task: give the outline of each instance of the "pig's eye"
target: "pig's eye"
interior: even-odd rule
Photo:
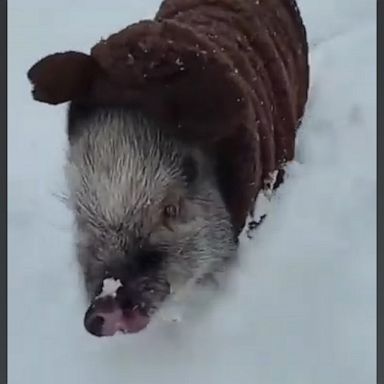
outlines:
[[[164,211],[163,211],[165,218],[174,218],[178,216],[179,210],[177,206],[172,204],[171,204],[164,206]]]

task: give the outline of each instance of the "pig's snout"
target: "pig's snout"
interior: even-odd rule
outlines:
[[[118,332],[127,333],[136,333],[144,329],[148,324],[150,319],[138,306],[134,306],[129,309],[123,309],[116,299],[111,296],[96,299],[87,311],[84,320],[84,325],[87,331],[91,334],[98,337],[112,336]]]

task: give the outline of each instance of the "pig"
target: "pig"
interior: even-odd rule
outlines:
[[[236,257],[239,237],[246,225],[246,219],[260,209],[259,197],[283,183],[285,166],[295,157],[296,133],[301,124],[307,102],[310,78],[307,34],[296,0],[163,0],[153,19],[139,21],[97,42],[88,53],[71,51],[53,53],[36,62],[28,72],[34,100],[52,105],[69,103],[68,124],[69,151],[66,172],[69,194],[68,203],[74,214],[77,255],[84,278],[88,308],[84,317],[85,328],[95,336],[112,336],[117,332],[136,333],[145,329],[168,301],[194,286],[216,280]],[[262,211],[262,218],[251,223],[255,228],[266,217]]]

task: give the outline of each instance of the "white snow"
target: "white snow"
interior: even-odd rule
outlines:
[[[248,219],[247,226],[249,221],[255,222],[258,224],[260,224],[264,218],[268,215],[271,203],[273,201],[274,191],[273,187],[274,187],[278,173],[278,171],[270,173],[269,177],[264,181],[265,185],[263,189],[259,193],[255,202],[253,214]]]
[[[108,296],[116,297],[117,291],[119,288],[123,286],[120,280],[118,279],[112,278],[108,278],[103,281],[103,284],[101,292],[97,297],[98,298],[102,298]]]
[[[309,32],[312,72],[310,100],[299,137],[296,161],[287,168],[289,177],[272,201],[267,218],[251,240],[243,236],[239,265],[235,268],[230,287],[204,308],[183,316],[183,322],[156,323],[141,334],[99,340],[85,333],[82,322],[85,306],[82,295],[82,284],[74,256],[70,214],[57,197],[65,190],[62,178],[66,144],[64,121],[66,107],[49,107],[32,101],[25,71],[41,56],[58,50],[75,49],[86,51],[99,39],[139,19],[152,17],[160,0],[115,0],[111,1],[91,0],[56,2],[48,0],[12,0],[9,4],[9,128],[9,206],[9,294],[8,320],[9,324],[9,384],[103,384],[158,384],[199,383],[224,384],[236,382],[249,384],[374,384],[376,368],[376,87],[376,2],[372,0],[303,0],[299,2]]]

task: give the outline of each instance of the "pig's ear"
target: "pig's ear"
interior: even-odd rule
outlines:
[[[140,104],[162,120],[169,122],[174,134],[188,140],[196,139],[206,141],[215,140],[229,135],[246,117],[249,111],[242,80],[233,68],[232,64],[219,50],[216,46],[183,25],[172,21],[144,21],[129,27],[97,45],[92,49],[91,54],[111,80],[125,88],[129,95],[129,90],[133,91]]]
[[[42,59],[31,67],[27,74],[28,78],[33,85],[32,95],[35,100],[50,104],[60,104],[84,96],[87,92],[94,78],[97,68],[96,62],[88,55],[78,52],[69,51],[68,52],[52,54]]]

